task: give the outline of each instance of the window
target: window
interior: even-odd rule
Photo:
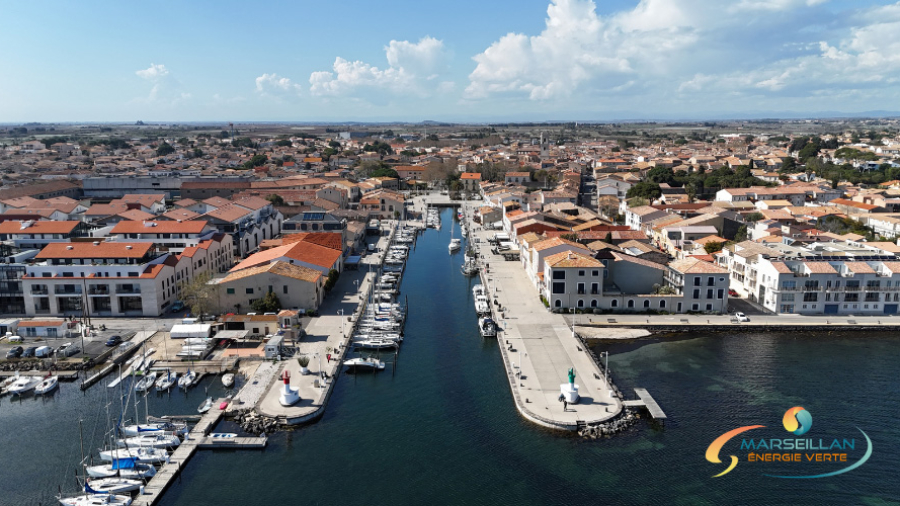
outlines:
[[[782,284],[782,289],[786,289],[787,290],[796,288],[796,282],[794,281],[784,281]]]
[[[584,301],[581,299],[580,298],[577,302],[577,307],[582,308],[584,307]]]
[[[595,276],[593,277],[599,276],[599,270],[593,270],[592,272],[592,276]]]
[[[691,298],[698,299],[700,298],[700,290],[698,289],[694,289],[693,292],[693,297]]]
[[[715,278],[713,277],[708,277],[707,282],[707,286],[714,286],[715,280]]]
[[[708,299],[712,299],[713,297],[713,289],[708,289],[706,293],[706,298]]]
[[[254,289],[252,288],[246,288],[246,294],[252,294],[254,293]]]
[[[564,280],[565,278],[565,271],[563,270],[557,270],[553,271],[552,279],[559,280]]]
[[[578,276],[585,276],[585,271],[583,270],[579,270],[578,272]]]
[[[782,297],[782,302],[794,302],[794,294],[783,294]]]
[[[287,285],[283,285],[283,294],[288,294],[288,287]]]
[[[552,286],[552,293],[556,294],[560,294],[565,293],[565,283],[563,282],[554,282]]]
[[[804,293],[803,300],[805,302],[816,302],[818,294],[813,292],[814,293]]]
[[[682,304],[680,301],[677,305],[677,308],[676,312],[681,312],[682,310]]]
[[[718,289],[717,294],[717,299],[723,299],[724,297],[724,289]]]
[[[618,306],[618,300],[614,299],[611,302],[611,307],[613,308],[617,308]]]
[[[557,307],[557,308],[561,307],[561,300],[557,299],[555,301],[555,307]]]
[[[592,298],[590,306],[593,308],[596,308],[597,306],[597,300]]]
[[[650,308],[650,300],[646,300],[646,298],[643,303],[643,307],[646,308]]]
[[[577,283],[577,293],[580,294],[584,294],[585,292],[585,284],[583,283]]]
[[[591,294],[598,294],[599,292],[599,287],[598,283],[592,283],[591,286]]]
[[[628,300],[627,305],[628,308],[633,308],[634,306],[634,300]]]
[[[226,291],[227,294],[235,294],[235,289],[233,288],[227,288]]]
[[[696,286],[700,286],[701,284],[701,280],[699,276],[695,276],[693,280],[693,285]]]
[[[698,311],[699,309],[699,308],[698,304],[692,304],[692,311]]]
[[[712,311],[712,304],[707,304],[706,306],[706,310],[708,311]]]

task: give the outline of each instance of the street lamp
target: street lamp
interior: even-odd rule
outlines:
[[[344,332],[344,309],[340,309],[339,311],[342,335],[342,339],[345,337]]]
[[[608,351],[604,351],[600,353],[601,357],[605,357],[604,374],[604,380],[607,384],[608,386],[608,357],[609,353]]]

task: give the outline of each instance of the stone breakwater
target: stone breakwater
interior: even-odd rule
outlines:
[[[635,424],[641,416],[632,409],[626,407],[616,418],[600,424],[586,427],[578,431],[578,435],[584,438],[593,439],[597,439],[603,437],[609,437],[615,434],[626,430]]]
[[[15,371],[19,371],[23,372],[35,370],[46,371],[51,369],[59,371],[66,371],[81,370],[89,368],[89,364],[78,362],[61,361],[56,363],[37,359],[39,360],[22,360],[14,362],[8,361],[0,363],[0,371],[5,371],[10,372]]]
[[[257,435],[265,433],[271,433],[277,430],[279,426],[277,419],[264,416],[258,413],[253,409],[247,409],[236,412],[234,420],[246,433]]]

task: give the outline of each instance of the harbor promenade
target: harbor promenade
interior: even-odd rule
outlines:
[[[378,238],[378,251],[363,258],[357,271],[344,270],[331,293],[324,301],[319,309],[320,316],[312,318],[306,329],[306,335],[296,344],[294,356],[286,359],[271,377],[266,389],[256,406],[256,410],[262,415],[278,419],[283,424],[293,425],[308,422],[321,416],[332,391],[335,380],[348,349],[353,326],[364,307],[365,297],[375,279],[377,266],[381,265],[390,239],[389,235]],[[291,406],[282,406],[279,400],[283,387],[282,371],[289,371],[291,387],[299,389],[300,401]],[[308,365],[309,374],[302,376],[297,359],[300,355],[310,358]],[[391,236],[397,223],[391,223]],[[331,361],[327,358],[330,353]]]

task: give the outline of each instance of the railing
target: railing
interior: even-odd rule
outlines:
[[[116,294],[141,294],[140,286],[130,287],[124,287],[120,286],[116,288]]]
[[[91,295],[107,295],[111,292],[110,291],[109,287],[90,287],[88,293]]]
[[[49,289],[45,287],[46,288],[42,288],[32,287],[31,291],[30,293],[34,295],[48,295],[49,293]]]
[[[72,287],[66,287],[58,285],[54,287],[54,294],[61,295],[69,294],[70,295],[78,295],[82,294],[82,289],[80,286]]]

